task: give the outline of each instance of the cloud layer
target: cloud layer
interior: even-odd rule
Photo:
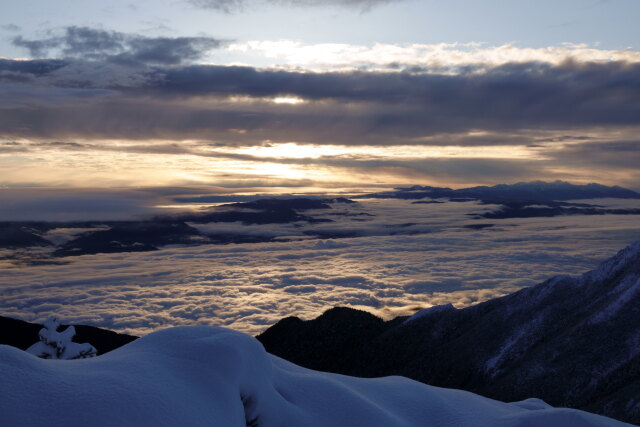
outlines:
[[[305,240],[300,228],[290,225],[242,227],[239,223],[235,230],[256,234],[276,232],[297,236],[303,240],[290,242],[170,248],[155,252],[84,256],[72,258],[70,264],[4,268],[0,286],[0,309],[3,314],[31,320],[42,320],[54,313],[67,322],[92,324],[141,334],[163,327],[194,324],[224,325],[255,334],[288,314],[311,319],[333,305],[347,305],[364,308],[387,317],[409,313],[418,308],[450,302],[462,306],[501,295],[538,282],[557,274],[579,274],[595,266],[631,242],[640,238],[635,217],[611,217],[604,223],[601,217],[580,216],[505,220],[490,228],[476,231],[463,226],[473,222],[466,214],[492,208],[469,202],[419,205],[399,200],[364,200],[361,207],[347,207],[355,213],[362,209],[377,216],[371,217],[330,217],[338,222],[314,225],[316,231],[347,232],[357,230],[361,237],[337,240],[319,245],[317,240]]]

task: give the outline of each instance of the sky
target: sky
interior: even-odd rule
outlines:
[[[559,179],[579,183],[597,182],[640,190],[640,147],[640,49],[636,19],[640,6],[635,0],[490,1],[452,0],[260,0],[58,1],[31,0],[0,5],[0,194],[15,205],[23,198],[45,201],[91,193],[105,196],[117,192],[130,199],[140,192],[157,194],[290,193],[366,191],[408,184],[463,186]]]

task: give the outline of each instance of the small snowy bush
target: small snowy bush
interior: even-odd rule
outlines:
[[[82,344],[71,341],[75,335],[75,328],[72,326],[67,327],[64,331],[58,332],[57,330],[60,325],[56,318],[49,318],[44,324],[44,328],[39,331],[39,335],[40,341],[34,344],[26,350],[29,353],[41,358],[50,359],[76,359],[94,357],[97,355],[97,350],[91,345],[87,343]]]

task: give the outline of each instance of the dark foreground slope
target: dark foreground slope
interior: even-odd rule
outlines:
[[[464,389],[504,401],[514,401],[536,396],[555,406],[566,406],[583,409],[634,423],[640,423],[640,241],[622,251],[595,270],[577,278],[561,276],[504,297],[459,310],[451,306],[441,306],[421,311],[409,318],[398,318],[386,323],[371,314],[344,308],[331,309],[315,320],[305,321],[295,318],[284,319],[257,337],[269,352],[306,367],[358,376],[403,375],[432,385]]]

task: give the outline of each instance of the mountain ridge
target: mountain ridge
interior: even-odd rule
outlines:
[[[399,187],[392,191],[368,194],[360,197],[389,198],[414,199],[431,198],[471,198],[481,200],[506,200],[547,201],[607,198],[640,199],[640,193],[620,186],[606,186],[598,183],[580,184],[574,184],[564,181],[557,180],[552,182],[539,181],[519,182],[512,184],[499,184],[491,186],[479,186],[456,189],[445,187],[438,187],[414,185],[409,187]]]

